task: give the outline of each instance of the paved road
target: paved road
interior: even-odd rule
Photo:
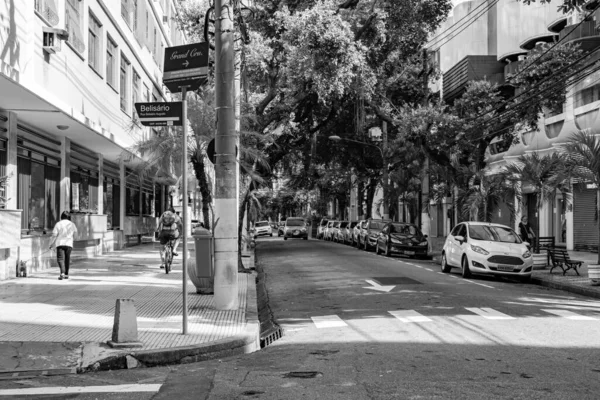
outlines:
[[[0,397],[7,388],[110,385],[138,384],[149,392],[72,394],[68,398],[85,399],[254,399],[382,399],[401,398],[452,399],[597,399],[600,386],[600,301],[526,284],[486,278],[463,280],[458,273],[443,274],[433,262],[379,256],[346,246],[322,241],[284,240],[275,237],[258,239],[257,262],[266,270],[271,306],[275,316],[286,332],[284,337],[258,353],[230,359],[166,368],[91,374],[81,376],[0,382]],[[64,394],[44,398],[67,398]]]

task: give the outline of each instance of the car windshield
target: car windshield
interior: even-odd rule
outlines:
[[[350,228],[353,228],[359,223],[355,221],[356,222],[351,222],[350,224]]]
[[[384,224],[380,222],[371,222],[370,228],[374,230],[380,230],[382,229]]]
[[[297,220],[287,220],[286,223],[287,226],[303,226],[304,224],[304,220],[299,219]]]
[[[416,226],[403,224],[393,224],[391,225],[390,226],[390,233],[403,234],[401,235],[412,236],[418,236],[418,237],[422,236],[421,232],[419,230]]]
[[[320,224],[322,226],[326,226],[328,222],[328,220],[322,220]]]
[[[344,228],[348,226],[348,222],[344,221],[346,222],[341,222],[340,227],[340,228]]]
[[[470,239],[489,241],[509,243],[521,243],[519,236],[511,229],[506,227],[482,225],[469,225],[468,231]]]
[[[265,227],[269,225],[270,224],[266,221],[262,222],[258,222],[254,225],[257,227]]]

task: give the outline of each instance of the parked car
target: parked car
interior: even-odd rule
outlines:
[[[530,281],[533,268],[533,258],[525,243],[513,229],[504,225],[481,222],[463,222],[456,225],[447,237],[442,250],[441,268],[443,272],[450,272],[453,267],[461,268],[463,277],[468,278],[473,274],[481,274],[516,277],[524,281]]]
[[[338,243],[343,243],[344,241],[344,237],[346,229],[349,223],[348,221],[340,221],[339,226],[335,229],[333,241],[334,241]]]
[[[360,240],[361,232],[363,228],[363,224],[364,226],[368,220],[360,220],[354,228],[352,234],[352,246],[355,246],[360,248]]]
[[[319,223],[317,230],[317,239],[324,239],[324,233],[327,226],[327,224],[329,220],[325,218],[323,218]]]
[[[255,237],[262,236],[273,236],[272,229],[270,225],[269,221],[260,221],[255,223],[254,228],[254,235]]]
[[[342,243],[347,244],[352,244],[354,227],[358,224],[358,221],[351,221],[347,226],[344,232]]]
[[[412,257],[427,257],[428,253],[428,245],[427,236],[422,234],[419,228],[414,224],[397,222],[392,222],[385,225],[379,234],[376,246],[376,254],[382,252],[387,256],[394,254],[401,254]]]
[[[278,236],[283,236],[284,232],[285,224],[285,220],[279,222],[277,232],[278,232]]]
[[[334,222],[331,228],[329,229],[328,230],[328,239],[331,241],[335,241],[337,234],[337,230],[338,232],[341,221],[334,221]]]
[[[302,218],[287,218],[284,229],[284,240],[287,240],[289,238],[301,238],[308,241],[308,231],[306,221]]]
[[[329,220],[324,230],[323,237],[324,240],[331,240],[331,236],[333,229],[334,225],[336,221],[332,220]]]
[[[365,222],[364,228],[361,231],[361,246],[364,250],[369,251],[375,248],[377,241],[378,236],[380,232],[385,225],[392,221],[386,220],[374,220],[370,219]]]

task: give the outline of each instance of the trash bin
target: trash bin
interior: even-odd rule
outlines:
[[[194,241],[194,261],[188,263],[188,272],[190,279],[196,287],[197,293],[206,294],[210,294],[214,293],[214,239],[210,231],[201,227],[197,227],[193,235]]]

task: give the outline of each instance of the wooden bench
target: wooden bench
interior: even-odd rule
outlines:
[[[580,275],[577,269],[583,264],[583,261],[575,260],[571,260],[569,256],[568,251],[564,249],[551,248],[547,248],[548,254],[550,258],[552,263],[552,267],[550,269],[550,274],[555,267],[560,267],[563,271],[564,276],[568,270],[572,269],[579,275]]]
[[[540,253],[544,250],[546,250],[549,248],[555,248],[555,239],[552,235],[552,237],[540,237],[535,240],[534,248],[536,253]],[[550,260],[550,255],[548,252],[547,257],[547,264],[545,265],[550,265],[551,259]]]

